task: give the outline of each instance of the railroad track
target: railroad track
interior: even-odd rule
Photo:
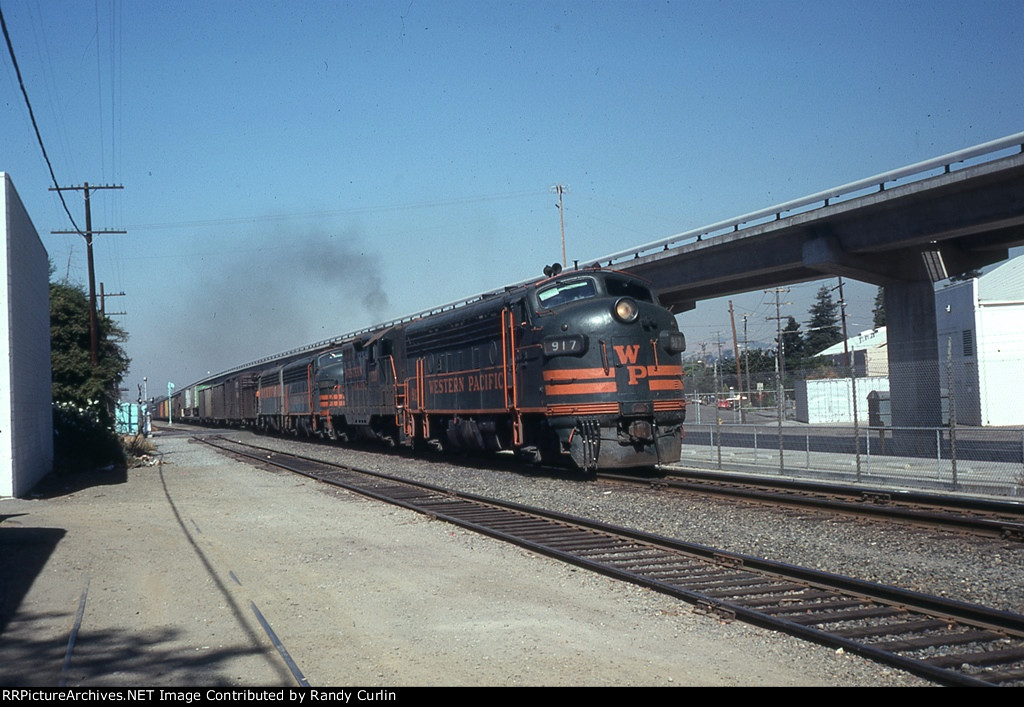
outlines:
[[[793,480],[778,480],[732,474],[724,475],[711,472],[673,472],[654,478],[602,473],[598,475],[599,480],[621,484],[650,486],[659,489],[735,498],[753,502],[803,507],[856,516],[878,518],[958,531],[989,537],[996,537],[1024,543],[1024,503],[880,488],[856,488],[851,486]]]
[[[773,629],[845,651],[852,652],[945,685],[1024,685],[1024,616],[684,542],[608,524],[481,497],[238,442],[206,438],[202,442],[257,463],[275,466],[406,508],[614,577],[638,584],[684,600],[709,613]]]

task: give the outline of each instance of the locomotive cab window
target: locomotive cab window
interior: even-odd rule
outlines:
[[[537,290],[536,296],[542,308],[549,309],[574,301],[605,295],[613,297],[629,297],[638,301],[656,303],[654,295],[648,287],[637,281],[620,277],[605,277],[598,280],[591,278],[583,278],[556,282]]]
[[[519,323],[522,326],[531,326],[532,321],[530,309],[525,300],[518,300],[512,304],[513,313],[518,313]]]
[[[578,300],[591,298],[597,295],[595,282],[590,278],[584,279],[558,282],[543,288],[537,291],[537,297],[541,305],[547,309]]]
[[[626,296],[639,301],[650,302],[654,302],[653,296],[649,288],[637,282],[618,278],[609,277],[605,279],[605,284],[608,294],[615,297]]]

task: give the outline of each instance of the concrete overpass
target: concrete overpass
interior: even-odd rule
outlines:
[[[1007,258],[1009,247],[1024,245],[1024,136],[1023,132],[948,154],[603,257],[594,263],[640,274],[652,282],[663,302],[678,311],[694,308],[696,301],[837,275],[885,286],[893,425],[936,427],[942,425],[938,350],[933,282]],[[268,363],[335,344],[349,337],[452,308],[494,293],[480,294],[260,360]]]
[[[679,311],[691,308],[700,300],[837,275],[885,286],[893,424],[899,426],[938,426],[942,423],[938,371],[939,364],[933,282],[1008,258],[1008,248],[1024,244],[1024,136],[1022,132],[765,209],[601,258],[600,262],[650,279],[665,304]]]

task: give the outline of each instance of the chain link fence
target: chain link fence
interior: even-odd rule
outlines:
[[[850,367],[845,356],[812,359],[803,365],[783,367],[784,373],[744,370],[741,381],[732,358],[724,360],[721,367],[691,365],[686,379],[689,401],[682,463],[729,470],[824,478],[870,484],[907,486],[1015,497],[1024,497],[1024,377],[1018,370],[1024,355],[1024,326],[996,327],[994,332],[977,327],[943,330],[940,314],[938,345],[933,353],[934,341],[903,344],[910,360],[890,365],[884,343],[875,351],[857,351]]]

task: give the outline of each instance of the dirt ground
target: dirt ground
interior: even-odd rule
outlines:
[[[156,437],[165,464],[147,468],[98,473],[75,487],[60,484],[40,498],[0,500],[0,686],[256,686],[295,685],[300,674],[313,686],[503,685],[681,685],[685,686],[917,684],[911,679],[850,656],[757,629],[698,614],[687,604],[577,569],[425,517],[279,473],[256,470],[177,436]],[[84,612],[70,662],[64,664],[68,641],[84,594]],[[258,609],[292,660],[291,669],[260,623]]]

